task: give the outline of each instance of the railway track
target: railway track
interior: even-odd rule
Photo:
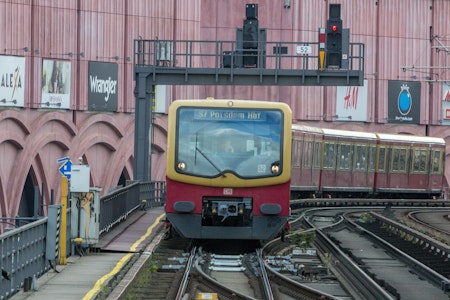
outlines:
[[[372,298],[364,294],[362,298],[367,299],[448,299],[448,277],[441,275],[419,261],[428,261],[432,263],[443,257],[435,254],[443,250],[429,251],[437,245],[435,241],[429,239],[427,243],[419,243],[419,239],[413,236],[411,229],[377,213],[368,213],[364,212],[343,214],[342,209],[334,215],[344,214],[340,222],[327,226],[320,224],[321,229],[316,231],[319,237],[323,234],[335,244],[344,255],[332,253],[333,257],[341,264],[343,259],[349,259],[378,285],[389,294],[384,297],[379,296]],[[413,253],[421,254],[415,259],[407,254],[408,248]],[[419,252],[418,248],[414,248],[413,244],[420,245],[419,248],[428,248]],[[344,273],[347,278],[352,274]],[[362,297],[355,294],[355,299]],[[403,245],[405,241],[409,241],[407,245]],[[313,215],[308,219],[315,219]],[[425,245],[434,245],[429,248]],[[425,236],[418,233],[418,236]],[[319,219],[323,220],[322,215]]]
[[[223,299],[257,299],[261,300],[284,299],[334,299],[336,298],[325,293],[308,287],[292,280],[276,271],[268,265],[261,249],[257,249],[254,253],[249,253],[242,256],[242,260],[232,257],[227,261],[239,264],[231,266],[222,259],[219,265],[212,259],[206,259],[207,263],[203,265],[202,270],[204,273],[204,280],[219,286],[221,290],[231,289],[231,294],[219,294],[219,298],[224,297]],[[215,256],[212,254],[205,254],[208,256]]]
[[[265,245],[259,252],[244,252],[238,257],[222,258],[201,248],[194,250],[192,241],[182,239],[178,237],[163,241],[155,250],[151,260],[133,283],[133,287],[128,289],[128,298],[151,299],[206,299],[216,294],[219,299],[387,299],[423,299],[423,293],[436,299],[448,299],[449,282],[444,275],[433,276],[416,260],[408,262],[408,256],[382,242],[390,236],[380,238],[372,237],[368,227],[386,228],[378,221],[370,222],[361,216],[372,215],[374,220],[382,214],[361,212],[343,217],[343,210],[331,212],[327,209],[317,209],[304,211],[293,224],[293,229],[299,232],[313,232],[315,236],[314,250],[309,249],[298,250],[298,241],[293,240],[292,235],[287,236],[284,242],[278,239]],[[400,270],[404,270],[415,279],[407,278],[408,287],[403,287],[392,278],[405,276]],[[405,291],[417,279],[416,285],[422,290],[413,295]],[[423,255],[417,259],[440,263]],[[228,243],[221,243],[223,250],[227,250]],[[388,252],[389,257],[380,257]],[[217,263],[221,260],[230,262]],[[380,208],[374,209],[383,212]],[[281,260],[289,261],[280,263]]]
[[[412,220],[415,224],[426,227],[426,231],[437,240],[441,240],[442,242],[449,243],[450,239],[450,210],[446,209],[440,209],[426,210],[422,209],[412,211],[407,214],[408,219]]]
[[[155,250],[152,259],[141,269],[125,295],[125,299],[198,299],[199,295],[206,295],[211,298],[214,293],[221,299],[256,299],[261,300],[284,299],[335,299],[335,297],[301,284],[292,280],[269,267],[260,248],[251,253],[243,253],[239,255],[219,255],[198,249],[187,240],[176,238],[172,240],[163,240]]]
[[[388,207],[417,207],[415,208],[423,207],[450,207],[450,201],[443,199],[392,199],[348,198],[309,198],[305,199],[294,199],[289,202],[292,209],[311,208],[342,207],[377,207],[381,208]]]
[[[417,231],[397,222],[390,220],[379,214],[372,214],[373,220],[359,224],[363,228],[382,241],[391,245],[403,253],[408,260],[410,265],[422,276],[427,278],[437,286],[440,286],[445,292],[450,292],[450,265],[449,263],[450,247],[446,244],[439,242],[430,235]]]
[[[192,255],[192,244],[190,240],[179,238],[181,237],[174,237],[168,240],[162,240],[155,249],[150,260],[141,268],[132,283],[127,290],[125,297],[127,299],[176,299],[179,288],[184,286],[183,280],[186,267]]]
[[[309,234],[314,236],[314,240],[309,247],[297,249],[303,253],[300,266],[296,261],[295,257],[285,256],[287,261],[283,264],[285,269],[289,269],[288,265],[291,264],[291,280],[299,282],[308,287],[316,291],[321,291],[326,294],[331,298],[342,299],[394,299],[344,253],[337,245],[322,232],[325,228],[335,226],[341,223],[343,219],[333,216],[323,216],[315,215],[309,220],[305,219],[294,222],[294,227],[305,227],[298,224],[301,221],[308,224],[311,228],[300,233],[307,235]],[[267,245],[265,251],[270,254],[278,254],[278,258],[293,251],[283,249],[287,249],[292,248],[292,244],[303,244],[301,243],[295,243],[297,232],[286,237],[286,241],[291,241],[291,243],[275,241]]]

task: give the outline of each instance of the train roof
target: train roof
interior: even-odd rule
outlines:
[[[321,134],[327,136],[345,137],[358,138],[371,139],[376,140],[377,138],[375,134],[373,133],[364,132],[347,130],[334,129],[320,128],[304,125],[293,124],[292,126],[292,130],[295,131],[299,131],[317,134]]]
[[[359,131],[345,130],[336,129],[320,128],[306,125],[292,124],[292,131],[298,131],[311,133],[316,134],[322,134],[329,137],[339,137],[374,140],[398,142],[413,143],[432,144],[445,145],[445,141],[443,138],[423,136],[400,134],[376,133],[363,132]]]
[[[172,102],[170,106],[175,106],[173,107],[181,106],[218,107],[232,107],[234,104],[244,108],[278,108],[282,107],[287,110],[291,111],[290,106],[283,102],[272,101],[252,100],[228,99],[217,99],[209,97],[205,99],[178,99]]]
[[[380,141],[392,141],[409,142],[413,143],[434,144],[440,144],[445,145],[445,140],[442,138],[435,137],[421,136],[414,135],[398,134],[392,134],[378,133],[377,135]]]
[[[376,140],[378,136],[374,133],[346,130],[332,129],[322,128],[323,132],[325,136],[338,137],[344,137],[360,139],[367,139]]]
[[[323,134],[323,132],[321,128],[314,127],[306,125],[293,124],[292,126],[292,130],[294,131],[298,131],[311,133],[318,134]]]

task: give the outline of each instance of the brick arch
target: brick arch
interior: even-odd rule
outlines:
[[[121,128],[120,127],[118,123],[117,119],[109,115],[99,114],[95,114],[85,119],[79,129],[79,134],[82,135],[96,124],[103,124],[113,131],[118,137],[123,137],[125,134],[125,130]]]
[[[56,159],[62,156],[68,155],[73,139],[77,132],[76,128],[71,122],[71,118],[67,118],[67,113],[63,112],[49,112],[33,120],[28,128],[32,132],[21,140],[21,150],[18,152],[15,163],[10,175],[14,180],[14,186],[17,188],[10,188],[6,193],[7,197],[10,199],[7,210],[8,215],[13,216],[18,212],[24,185],[30,169],[34,170],[33,181],[40,187],[45,182],[44,191],[39,192],[45,196],[46,202],[50,197],[50,190],[54,188],[56,199],[60,189],[60,185],[58,173],[58,166]]]
[[[134,119],[125,119],[126,122],[121,124],[118,120],[109,116],[101,115],[96,115],[85,120],[80,129],[80,134],[77,138],[77,144],[73,152],[77,157],[82,156],[85,162],[91,166],[91,182],[92,186],[97,186],[101,184],[103,194],[116,185],[124,169],[126,169],[128,176],[133,173],[133,169],[129,162],[134,150]],[[99,135],[99,132],[105,133]]]
[[[10,120],[14,123],[18,125],[22,132],[27,135],[31,133],[31,131],[28,124],[26,124],[21,116],[20,112],[16,111],[9,110],[9,111],[2,112],[2,114],[0,114],[0,123],[4,121]]]

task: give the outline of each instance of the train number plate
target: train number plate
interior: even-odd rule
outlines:
[[[223,190],[223,194],[226,195],[232,195],[233,193],[233,189],[231,188],[224,188]]]

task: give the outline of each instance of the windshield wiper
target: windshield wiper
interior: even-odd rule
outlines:
[[[206,154],[204,153],[196,146],[196,151],[197,151],[212,165],[219,173],[221,175],[224,177],[226,177],[225,173],[209,158],[208,158]]]

